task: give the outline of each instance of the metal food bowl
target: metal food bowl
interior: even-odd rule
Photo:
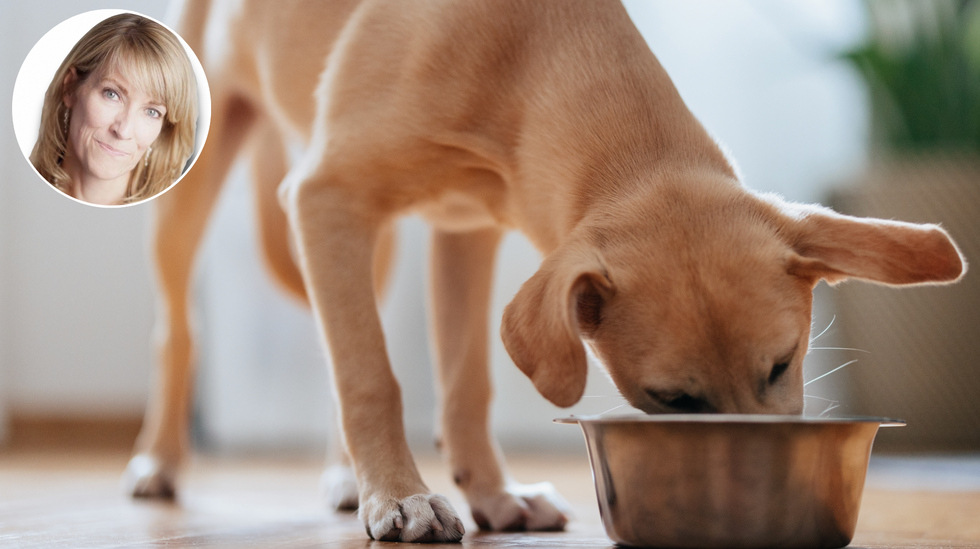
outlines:
[[[558,418],[557,423],[578,423],[582,427],[588,448],[601,516],[607,535],[618,544],[633,546],[676,547],[760,547],[835,548],[846,546],[853,537],[873,441],[880,426],[903,426],[902,421],[879,418],[809,418],[798,416],[754,415],[637,415]]]

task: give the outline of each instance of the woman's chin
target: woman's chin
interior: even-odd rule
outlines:
[[[106,182],[118,182],[122,181],[128,183],[135,166],[124,167],[114,166],[94,166],[87,172],[88,180]]]

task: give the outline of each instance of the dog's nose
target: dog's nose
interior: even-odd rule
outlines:
[[[667,394],[651,389],[647,389],[646,392],[657,405],[669,412],[686,413],[711,413],[718,411],[706,398],[698,396],[693,396],[687,393],[677,393]]]

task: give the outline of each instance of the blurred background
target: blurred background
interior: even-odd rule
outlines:
[[[980,141],[980,2],[897,0],[881,3],[852,0],[627,0],[628,11],[693,112],[736,159],[749,188],[780,193],[790,200],[829,203],[848,213],[944,223],[970,259],[979,257],[980,178],[976,156]],[[13,444],[45,429],[59,436],[90,432],[129,439],[138,427],[154,373],[150,342],[154,303],[145,237],[152,204],[107,211],[75,203],[54,192],[36,175],[17,147],[10,120],[11,90],[25,56],[44,33],[71,15],[109,6],[95,0],[42,0],[30,3],[0,0],[0,257],[0,438]],[[200,341],[194,439],[201,450],[215,452],[322,452],[335,427],[328,372],[308,310],[276,291],[266,275],[257,253],[247,169],[240,162],[226,186],[201,254],[197,270],[195,322]],[[954,288],[878,290],[857,282],[816,289],[813,335],[821,334],[805,364],[807,414],[898,416],[909,421],[910,427],[882,435],[882,447],[900,450],[980,449],[980,366],[975,345],[979,335],[976,275]],[[631,411],[597,365],[592,365],[585,399],[570,411],[551,407],[509,360],[496,333],[502,309],[541,260],[525,239],[514,233],[505,239],[498,264],[492,315],[492,360],[496,391],[492,423],[506,451],[565,451],[583,446],[578,429],[550,423],[553,417]],[[414,449],[431,452],[436,400],[428,350],[425,285],[429,231],[418,218],[402,220],[396,277],[383,317],[392,364],[403,387],[406,429]],[[169,23],[166,1],[118,0],[111,7],[137,11]]]

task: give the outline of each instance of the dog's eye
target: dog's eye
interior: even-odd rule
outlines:
[[[771,385],[775,383],[787,370],[789,367],[789,362],[781,362],[775,364],[772,369],[768,378],[768,383]]]

